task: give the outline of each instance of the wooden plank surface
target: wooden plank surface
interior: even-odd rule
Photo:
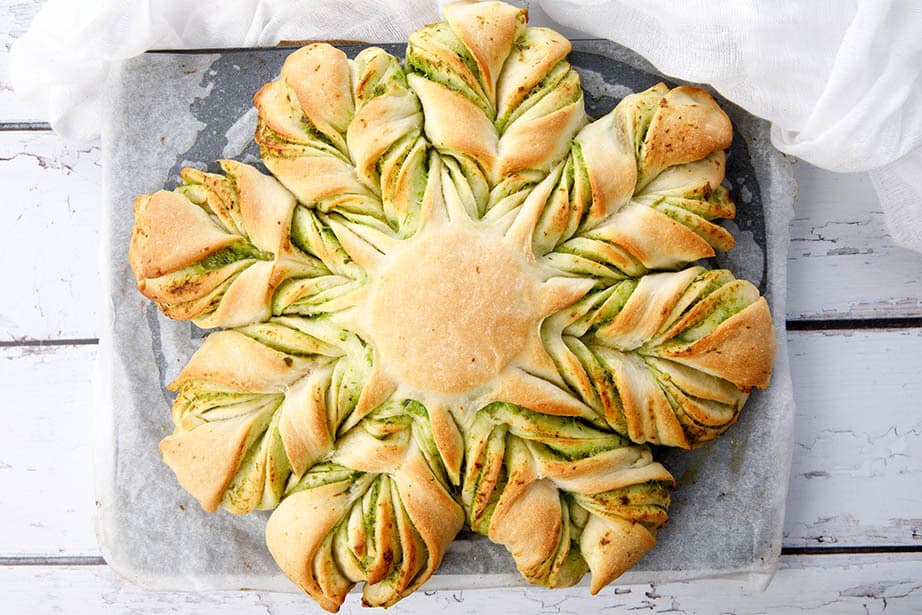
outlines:
[[[797,405],[795,443],[785,525],[785,546],[811,546],[902,545],[922,547],[922,401],[922,329],[875,331],[792,332],[788,335],[794,394]]]
[[[6,392],[4,406],[8,419],[0,433],[0,517],[0,556],[64,556],[98,554],[93,528],[94,510],[91,438],[93,399],[92,377],[97,349],[95,345],[80,346],[0,347],[0,389]]]
[[[867,174],[836,174],[827,172],[800,161],[794,167],[799,188],[795,216],[791,226],[791,241],[788,260],[788,289],[787,312],[789,319],[850,319],[922,317],[922,255],[894,245],[887,232],[882,211]]]
[[[636,586],[609,586],[593,597],[585,587],[551,590],[531,588],[426,592],[419,591],[394,606],[387,613],[417,613],[529,615],[539,613],[572,614],[625,612],[691,614],[834,613],[838,615],[899,614],[917,613],[922,600],[922,557],[918,554],[789,556],[782,558],[778,572],[766,592],[745,588],[738,582],[718,580]],[[323,613],[309,598],[296,594],[264,592],[147,592],[120,579],[106,566],[0,566],[0,586],[4,587],[4,603],[11,613],[37,613],[104,612],[108,614],[150,613],[171,614],[252,614]],[[360,606],[358,594],[351,594],[340,612],[346,615],[371,613]]]
[[[922,398],[922,329],[876,331],[790,332],[789,339],[797,414],[795,424],[795,446],[784,542],[787,547],[922,546],[922,420],[918,400]],[[13,421],[0,434],[0,501],[8,522],[0,526],[0,557],[99,555],[92,529],[93,507],[90,467],[93,364],[97,346],[0,347],[0,390],[6,391],[12,408],[31,417],[29,421]]]
[[[797,413],[795,421],[795,446],[785,523],[785,546],[904,545],[922,547],[922,345],[922,329],[879,331],[791,332],[788,336]]]
[[[4,241],[0,243],[0,288],[17,290],[0,293],[0,340],[40,339],[44,340],[98,337],[102,302],[102,264],[100,258],[100,229],[102,225],[101,159],[99,146],[80,147],[67,144],[53,133],[30,131],[0,131],[0,183],[4,197],[4,206],[0,208],[0,228],[4,229]]]

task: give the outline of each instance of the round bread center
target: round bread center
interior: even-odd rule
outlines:
[[[536,335],[532,329],[536,324],[534,290],[537,281],[524,260],[502,241],[490,240],[469,230],[449,227],[411,240],[405,249],[395,254],[376,278],[371,297],[371,320],[373,339],[387,369],[401,382],[418,389],[447,393],[460,393],[491,380],[522,350],[529,334]]]

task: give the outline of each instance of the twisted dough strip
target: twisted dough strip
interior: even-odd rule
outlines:
[[[135,220],[129,250],[129,261],[136,275],[140,292],[158,304],[167,316],[177,319],[192,319],[202,327],[243,324],[267,318],[269,314],[268,302],[274,288],[292,265],[306,276],[312,273],[311,263],[292,250],[289,241],[289,228],[295,201],[275,180],[246,165],[230,161],[220,161],[227,178],[187,168],[181,172],[183,183],[173,192],[161,191],[135,199]]]
[[[314,213],[296,205],[295,200],[276,180],[245,164],[224,160],[220,163],[227,177],[186,167],[181,173],[183,181],[173,192],[161,191],[135,199],[135,218],[128,258],[137,278],[139,290],[172,319],[190,319],[203,328],[239,326],[268,319],[271,315],[286,313],[315,314],[340,309],[344,296],[362,284],[364,273],[349,260],[328,228]]]
[[[408,82],[418,96],[424,111],[426,136],[452,170],[458,184],[468,185],[479,217],[495,208],[494,216],[498,218],[520,204],[530,190],[558,162],[568,155],[570,138],[586,123],[580,79],[565,58],[572,47],[567,39],[552,30],[525,26],[528,11],[499,2],[456,2],[443,7],[446,21],[424,27],[410,36],[407,51]]]
[[[219,505],[237,514],[275,507],[282,498],[290,474],[299,477],[331,451],[337,431],[356,423],[389,394],[365,386],[372,371],[372,350],[356,336],[331,324],[326,318],[312,319],[284,317],[267,322],[210,334],[169,388],[179,391],[173,406],[174,432],[159,444],[165,462],[175,473],[181,485],[208,511],[215,511]]]
[[[531,582],[551,587],[574,585],[589,568],[592,577],[591,590],[593,594],[637,562],[655,543],[655,531],[665,524],[670,498],[667,487],[673,484],[672,476],[658,463],[653,462],[650,451],[575,418],[544,415],[510,404],[497,403],[480,410],[466,435],[466,459],[462,498],[471,528],[508,548],[521,574]]]
[[[264,86],[253,99],[260,115],[255,138],[260,147],[263,161],[270,170],[304,205],[322,212],[334,211],[349,219],[382,231],[393,231],[402,237],[413,235],[418,225],[419,210],[426,179],[426,142],[422,135],[423,118],[417,97],[408,89],[405,75],[397,59],[378,48],[366,48],[351,62],[342,51],[327,44],[313,44],[298,50],[286,59],[279,79]]]
[[[680,272],[653,274],[637,279],[629,279],[590,294],[580,302],[544,321],[542,335],[546,346],[571,390],[586,404],[596,409],[612,428],[638,442],[648,442],[686,448],[721,434],[735,421],[751,387],[765,388],[769,382],[775,349],[774,332],[767,304],[751,283],[735,279],[729,271],[692,267]]]
[[[354,584],[364,580],[363,605],[388,607],[423,584],[437,568],[447,548],[464,523],[464,513],[450,493],[425,408],[413,401],[386,403],[345,436],[331,462],[315,466],[296,484],[270,518],[266,530],[267,543],[281,570],[324,608],[335,613]]]
[[[706,91],[686,85],[669,90],[662,82],[647,91],[624,98],[613,111],[589,125],[576,136],[555,188],[547,193],[545,208],[534,232],[534,252],[556,268],[578,275],[588,275],[612,281],[658,269],[675,269],[692,261],[713,256],[714,249],[729,250],[735,243],[728,231],[710,221],[718,217],[733,218],[736,209],[725,188],[720,185],[724,178],[726,149],[732,141],[732,127],[728,118]]]
[[[422,28],[409,38],[406,76],[395,58],[377,48],[364,49],[352,62],[340,51],[326,44],[310,45],[288,56],[279,79],[262,88],[253,100],[260,113],[256,136],[266,165],[305,205],[326,212],[335,211],[356,222],[406,238],[415,232],[427,174],[426,137],[439,152],[472,217],[480,217],[497,205],[496,218],[514,209],[554,165],[568,155],[570,139],[586,122],[578,76],[565,59],[572,46],[561,34],[542,28],[525,28],[526,11],[498,2],[454,3],[445,7],[447,21]]]

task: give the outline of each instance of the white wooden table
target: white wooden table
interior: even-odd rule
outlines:
[[[395,612],[504,613],[627,611],[697,613],[754,613],[817,610],[833,613],[922,613],[922,256],[893,246],[866,174],[834,175],[798,162],[795,170],[800,188],[788,265],[788,336],[797,409],[795,447],[780,570],[767,592],[757,594],[725,581],[609,587],[592,599],[584,587],[565,590],[518,589],[420,593],[394,607]],[[103,298],[98,250],[102,215],[100,148],[67,145],[12,96],[6,58],[10,42],[24,31],[41,2],[34,0],[0,0],[0,230],[0,385],[3,422],[0,428],[0,583],[4,604],[0,613],[114,612],[119,613],[244,613],[313,612],[318,609],[302,595],[258,592],[148,593],[118,578],[101,559],[93,531],[92,424],[93,378]],[[343,612],[359,611],[356,599],[350,598]]]

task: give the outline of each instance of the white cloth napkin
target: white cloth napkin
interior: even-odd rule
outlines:
[[[772,124],[772,141],[780,150],[832,171],[870,171],[895,242],[922,252],[922,4],[915,0],[813,0],[806,2],[755,0],[540,0],[540,8],[562,25],[625,45],[649,59],[664,74],[691,81],[709,83],[725,97]],[[45,116],[62,136],[79,141],[98,135],[102,110],[101,87],[111,64],[152,48],[173,48],[272,45],[280,41],[330,38],[390,42],[403,40],[419,26],[440,20],[437,0],[241,0],[232,3],[221,0],[95,0],[88,2],[49,0],[25,35],[14,43],[9,60],[15,92]]]
[[[915,0],[811,0],[805,3],[782,0],[554,0],[541,3],[550,16],[567,26],[621,43],[645,56],[663,73],[691,81],[709,83],[726,98],[772,123],[771,138],[777,149],[834,172],[870,171],[892,236],[897,243],[922,252],[922,2]]]
[[[426,23],[440,21],[439,4],[432,0],[206,0],[48,0],[24,35],[13,43],[10,54],[10,72],[14,89],[18,96],[30,104],[65,138],[77,141],[89,140],[99,136],[103,107],[104,80],[113,64],[151,49],[213,48],[274,45],[282,40],[336,39],[393,42],[406,40],[408,35]]]

